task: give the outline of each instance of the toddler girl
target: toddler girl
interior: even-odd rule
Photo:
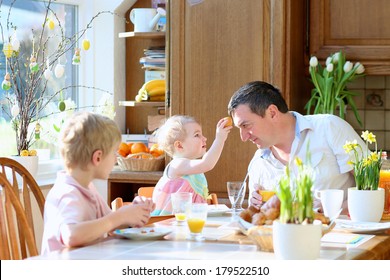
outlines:
[[[204,173],[214,168],[222,152],[226,138],[233,126],[224,127],[228,121],[226,118],[220,120],[217,125],[216,130],[216,137],[210,149],[206,152],[206,143],[207,139],[203,136],[200,124],[195,121],[195,119],[189,116],[176,115],[171,117],[158,129],[157,134],[158,144],[172,159],[165,169],[162,177],[158,182],[153,193],[153,201],[156,205],[156,208],[151,215],[167,215],[172,214],[172,210],[170,198],[170,193],[181,192],[188,192],[192,193],[193,202],[206,202],[208,197],[208,190],[207,181]]]

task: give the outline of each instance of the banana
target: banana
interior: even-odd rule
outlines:
[[[139,102],[146,100],[155,101],[161,101],[165,100],[165,92],[166,84],[165,80],[159,79],[155,80],[151,80],[147,82],[140,88],[136,97],[135,100]]]
[[[157,79],[155,80],[151,80],[145,83],[142,88],[148,91],[152,90],[153,88],[160,87],[164,87],[165,89],[166,84],[165,80],[161,79]]]
[[[161,96],[150,96],[148,100],[151,101],[165,101],[165,95]]]
[[[152,96],[156,96],[165,95],[165,87],[156,87],[152,89],[147,92],[147,95],[151,97]]]

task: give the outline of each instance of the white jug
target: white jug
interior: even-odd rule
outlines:
[[[153,8],[136,8],[132,9],[129,16],[131,21],[134,25],[134,32],[151,32],[153,31],[155,26],[159,20],[161,16],[165,16],[166,14],[165,10],[161,8],[157,8],[157,10]]]

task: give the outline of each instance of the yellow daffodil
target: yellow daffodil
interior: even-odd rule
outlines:
[[[373,133],[368,131],[367,129],[366,131],[362,132],[362,133],[361,137],[366,141],[371,144],[376,142],[376,137]]]
[[[343,148],[347,154],[352,153],[354,156],[354,161],[351,160],[347,163],[353,166],[354,174],[357,189],[372,190],[377,190],[379,182],[379,177],[382,160],[380,156],[381,152],[377,152],[377,146],[376,137],[373,133],[366,130],[361,135],[362,139],[366,141],[365,154],[362,146],[358,144],[356,139],[351,142],[347,141],[343,146]],[[368,148],[368,144],[373,144],[371,143],[375,143],[375,151],[369,152]]]

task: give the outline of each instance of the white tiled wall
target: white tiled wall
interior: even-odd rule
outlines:
[[[359,125],[350,109],[347,110],[347,115],[346,119],[355,129],[360,135],[362,130],[368,130],[375,133],[378,144],[378,149],[386,150],[390,151],[390,76],[365,76],[347,85],[348,89],[360,94],[354,98],[354,99],[363,123],[363,128]]]

